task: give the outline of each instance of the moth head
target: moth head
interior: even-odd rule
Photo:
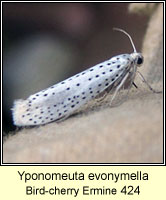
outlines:
[[[140,66],[143,62],[143,57],[141,53],[138,53],[136,49],[132,39],[130,35],[125,31],[122,29],[117,28],[113,28],[114,30],[122,32],[126,35],[127,35],[132,45],[134,51],[135,52],[130,54],[130,55],[133,59],[134,63],[138,66]]]
[[[142,64],[144,59],[143,58],[142,54],[140,53],[134,53],[130,54],[134,61],[134,62],[137,66],[141,66],[141,64]]]

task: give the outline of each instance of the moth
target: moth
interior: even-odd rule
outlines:
[[[111,90],[114,92],[111,103],[115,97],[117,93],[128,80],[130,85],[134,84],[136,88],[137,87],[134,81],[137,72],[152,92],[157,92],[151,88],[151,87],[146,81],[141,73],[137,71],[137,67],[141,66],[143,62],[143,58],[142,54],[137,52],[131,37],[127,32],[123,30],[118,28],[113,29],[122,32],[127,35],[132,45],[134,52],[130,54],[123,54],[115,56],[86,70],[75,75],[46,89],[29,96],[26,100],[19,99],[15,101],[12,111],[13,121],[16,126],[31,126],[45,124],[50,122],[57,121],[67,118],[83,105],[92,99],[96,97],[101,93],[111,86]]]

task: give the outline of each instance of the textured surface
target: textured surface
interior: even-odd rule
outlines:
[[[163,132],[162,127],[163,119],[162,94],[155,94],[150,92],[147,87],[136,79],[136,82],[139,87],[137,91],[134,87],[130,92],[127,101],[118,106],[111,108],[107,105],[111,97],[109,95],[96,107],[91,103],[86,109],[82,110],[81,114],[76,115],[60,123],[51,123],[40,127],[23,129],[7,139],[4,144],[3,157],[3,161],[8,163],[12,162],[37,163],[69,163],[73,162],[78,163],[141,163],[162,162],[163,156]],[[163,55],[161,50],[162,48],[162,24],[159,22],[163,21],[162,14],[162,5],[160,5],[154,12],[148,27],[144,43],[143,54],[146,62],[140,70],[144,75],[145,78],[150,76],[151,85],[155,88],[162,90],[162,79],[163,67],[162,63]],[[154,37],[158,39],[152,41],[155,48],[147,48],[148,41],[152,44],[150,38],[154,38]],[[152,66],[152,63],[157,63],[157,66]],[[149,55],[154,55],[149,59]],[[156,72],[158,77],[156,80]]]

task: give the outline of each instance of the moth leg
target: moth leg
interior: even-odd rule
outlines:
[[[138,86],[133,82],[132,84],[134,85],[137,90]]]
[[[143,82],[147,85],[150,90],[155,93],[161,93],[163,91],[157,91],[152,88],[145,79],[143,75],[138,71],[137,72],[140,76],[141,77]]]
[[[110,103],[109,105],[111,106],[112,102],[117,94],[117,93],[124,84],[127,79],[129,75],[129,71],[124,77],[120,83],[117,87],[114,93]]]
[[[108,92],[106,90],[103,95],[104,96],[98,97],[95,99],[97,102],[100,102],[104,100],[108,94]]]
[[[69,114],[56,120],[54,121],[58,123],[63,121],[68,118],[68,117],[72,115],[73,114]]]

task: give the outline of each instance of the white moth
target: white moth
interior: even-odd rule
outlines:
[[[124,85],[126,81],[130,81],[130,84],[134,84],[134,80],[137,70],[137,66],[140,66],[143,62],[143,57],[141,53],[137,53],[136,49],[133,43],[132,39],[128,33],[121,29],[116,28],[114,29],[120,31],[128,36],[130,40],[134,50],[134,52],[130,54],[124,54],[113,57],[110,59],[94,66],[65,80],[46,89],[34,94],[30,96],[25,100],[17,100],[14,102],[14,106],[12,110],[14,124],[18,126],[29,126],[45,124],[56,120],[57,121],[66,118],[75,112],[79,108],[90,100],[94,98],[105,90],[111,86],[111,90],[115,90],[112,100],[113,100],[120,88]],[[140,74],[144,82],[146,82],[142,75]],[[153,89],[149,85],[148,86],[152,91]]]

